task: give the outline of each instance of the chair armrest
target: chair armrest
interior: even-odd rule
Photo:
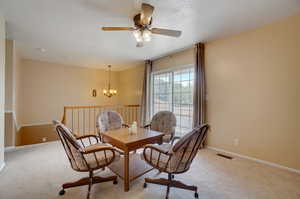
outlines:
[[[119,155],[124,155],[124,152],[121,150],[115,147],[114,148],[115,152],[119,153]]]
[[[171,140],[171,145],[173,145],[175,141],[176,140],[182,138],[179,136],[174,136]]]
[[[84,150],[83,154],[87,154],[101,151],[110,150],[114,153],[115,153],[115,149],[113,147],[106,145],[100,145],[94,144],[96,145],[91,145],[87,147],[84,148]]]
[[[156,152],[162,153],[166,155],[172,155],[173,153],[173,152],[169,150],[171,149],[167,149],[163,148],[163,145],[159,145],[149,144],[145,146],[144,151],[144,152],[148,149],[158,151]]]
[[[129,125],[128,125],[124,123],[124,124],[121,125],[124,127],[129,128]]]
[[[169,147],[163,147],[167,145],[156,145],[150,144],[152,145],[146,145],[143,152],[143,159],[149,164],[153,167],[157,169],[161,172],[165,171],[169,165],[169,163],[172,157],[173,157],[173,153],[171,145],[168,144]],[[167,161],[164,166],[160,165],[160,163],[162,160],[162,158]],[[150,149],[150,153],[149,155],[149,151]],[[147,153],[148,150],[148,155]]]
[[[87,159],[88,155],[93,154],[97,163],[98,167],[101,168],[101,167],[103,168],[108,165],[112,163],[118,156],[116,156],[115,149],[112,147],[108,145],[104,144],[94,144],[96,145],[91,145],[87,147],[85,147],[83,152],[81,152],[86,162],[87,165],[88,163],[86,157]],[[96,155],[99,151],[101,156],[103,157],[98,158],[98,156]],[[103,158],[105,159],[105,163],[99,163]],[[108,151],[110,153],[112,153],[112,156],[107,156]]]
[[[151,124],[146,124],[148,125],[143,126],[143,128],[147,128],[151,126]]]

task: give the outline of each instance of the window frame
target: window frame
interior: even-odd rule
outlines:
[[[174,112],[174,90],[174,73],[177,71],[188,69],[194,69],[194,64],[185,64],[187,65],[183,65],[170,68],[164,69],[157,71],[151,72],[150,82],[150,114],[151,118],[153,117],[154,113],[154,105],[155,107],[154,98],[155,94],[154,93],[154,78],[156,75],[160,75],[166,73],[166,74],[171,73],[171,78],[170,80],[172,84],[172,90],[171,92],[172,96],[171,107],[171,111]],[[194,71],[193,84],[193,88],[195,85],[195,73]],[[192,109],[191,109],[192,111],[194,107],[194,103],[192,99]],[[194,93],[194,89],[192,92],[192,98],[193,100]],[[192,121],[193,119],[193,115],[191,119]],[[186,81],[190,81],[190,78],[189,80]],[[180,82],[182,82],[181,80]],[[181,124],[180,125],[181,127]],[[182,130],[182,127],[181,128]]]

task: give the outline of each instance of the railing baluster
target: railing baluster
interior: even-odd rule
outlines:
[[[90,109],[88,109],[88,115],[89,113],[88,120],[88,129],[89,135],[91,133],[90,130]]]
[[[128,123],[131,124],[128,117],[128,108],[126,106],[125,111],[125,116]]]
[[[130,120],[129,118],[131,124],[133,122],[132,113],[132,109],[128,107],[129,113]]]
[[[135,115],[135,119],[139,125],[139,123],[137,119],[137,109],[138,108],[134,107]]]
[[[86,131],[85,128],[85,121],[86,123],[85,116],[85,109],[83,109],[83,134],[85,135],[86,134],[85,131]]]
[[[94,106],[94,115],[93,119],[94,117],[93,122],[94,134],[96,134],[96,115],[95,111],[96,111]]]
[[[120,113],[123,119],[124,119],[124,123],[128,124],[127,123],[127,121],[125,121],[124,117],[123,108],[120,108]]]
[[[74,113],[72,112],[74,112],[72,108],[71,111],[72,109],[71,115],[72,113],[72,133],[74,130],[74,120],[73,122],[74,118],[73,117]]]
[[[139,113],[140,108],[139,105],[122,105],[115,106],[109,105],[107,106],[66,106],[64,107],[63,118],[62,123],[63,121],[66,126],[71,125],[71,129],[74,134],[79,136],[80,135],[93,134],[97,135],[96,121],[96,117],[100,114],[105,110],[113,110],[119,113],[123,118],[125,123],[130,125],[133,121],[135,121],[139,124],[140,124]],[[67,118],[67,117],[71,117],[72,118]]]
[[[80,121],[79,123],[80,115],[80,111],[79,113],[80,109],[78,109],[77,114],[78,112],[77,125],[77,132],[79,136],[80,134],[79,130],[80,132]]]
[[[131,123],[133,122],[132,108],[128,108],[129,110],[130,115],[129,113],[129,115]]]

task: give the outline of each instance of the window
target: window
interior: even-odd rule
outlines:
[[[186,133],[192,129],[193,113],[193,98],[194,76],[194,67],[190,66],[170,71],[153,73],[152,76],[152,87],[151,91],[152,95],[151,100],[151,115],[153,115],[160,111],[167,110],[172,112],[175,114],[177,121],[176,134],[181,135]]]

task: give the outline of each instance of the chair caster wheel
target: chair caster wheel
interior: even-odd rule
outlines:
[[[197,198],[199,197],[197,192],[195,192],[194,197]]]
[[[117,185],[115,184],[118,184],[118,181],[116,180],[114,180],[113,183],[113,184]]]
[[[65,194],[65,190],[63,188],[60,192],[59,190],[59,195],[61,196]]]
[[[144,183],[143,186],[143,188],[147,188],[147,183]]]

